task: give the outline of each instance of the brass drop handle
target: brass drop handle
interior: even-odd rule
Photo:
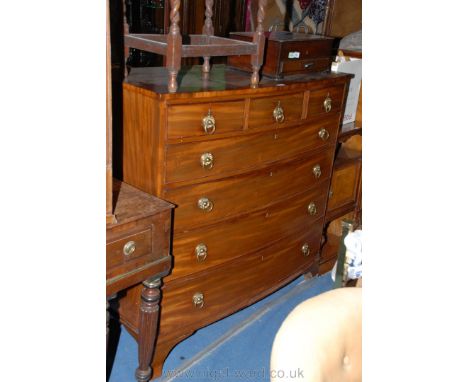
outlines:
[[[313,171],[314,174],[316,179],[320,178],[321,174],[322,174],[320,164],[319,166],[318,164],[314,166]]]
[[[317,214],[317,207],[315,203],[313,202],[311,202],[308,206],[308,210],[309,214],[313,216]]]
[[[332,108],[332,99],[331,99],[329,94],[328,94],[324,101],[323,105],[324,105],[325,112],[330,112]]]
[[[204,297],[203,293],[199,292],[198,292],[194,294],[192,300],[194,307],[198,308],[199,309],[203,308],[204,304]]]
[[[212,134],[215,132],[216,128],[216,123],[215,119],[211,113],[211,108],[210,110],[209,108],[208,113],[202,120],[202,126],[206,134]]]
[[[301,249],[302,253],[305,257],[308,257],[310,254],[310,249],[308,243],[306,243],[304,244],[303,245]]]
[[[126,243],[123,248],[123,252],[125,256],[129,256],[133,254],[135,252],[136,248],[136,244],[134,241],[130,241]]]
[[[327,141],[328,140],[330,135],[328,131],[324,128],[321,128],[319,132],[319,136],[323,141]]]
[[[201,166],[205,169],[212,169],[214,165],[214,158],[213,154],[208,152],[201,155],[200,160]]]
[[[203,211],[206,212],[210,212],[212,211],[214,206],[212,202],[207,198],[205,197],[203,197],[198,200],[198,208]]]
[[[208,251],[207,246],[203,243],[201,243],[197,245],[195,249],[195,252],[197,259],[198,262],[202,262],[206,260],[207,256],[208,253],[206,252]]]
[[[279,123],[283,123],[285,119],[283,107],[282,109],[281,105],[279,100],[278,103],[273,112],[273,116],[276,122]]]

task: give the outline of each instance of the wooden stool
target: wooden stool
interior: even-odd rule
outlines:
[[[168,35],[154,34],[130,34],[125,13],[125,0],[124,1],[124,45],[125,63],[127,63],[130,48],[135,48],[141,50],[166,56],[166,66],[169,76],[168,89],[169,93],[175,93],[178,87],[177,76],[181,67],[181,57],[204,57],[204,63],[202,69],[203,73],[209,73],[210,69],[209,57],[218,56],[250,55],[253,71],[251,79],[251,87],[257,87],[259,80],[259,72],[263,62],[265,40],[263,24],[265,13],[266,0],[258,0],[257,26],[252,42],[247,42],[214,36],[214,30],[212,21],[213,11],[213,0],[205,0],[205,21],[202,35],[189,35],[189,44],[183,44],[179,26],[180,16],[179,11],[181,0],[170,0],[170,27]],[[125,75],[129,74],[126,69]]]

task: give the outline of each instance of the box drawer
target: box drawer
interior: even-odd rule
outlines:
[[[274,126],[285,125],[300,121],[303,113],[303,106],[304,92],[280,95],[274,97],[256,98],[250,100],[249,121],[248,123],[249,129],[262,128],[266,128]]]
[[[323,58],[314,58],[298,60],[287,60],[281,61],[280,66],[280,71],[286,73],[311,72],[318,72],[328,70],[330,69],[332,61],[332,57],[327,57]]]
[[[286,164],[273,166],[245,174],[215,181],[171,189],[166,189],[163,195],[164,199],[169,200],[178,206],[175,212],[174,230],[177,232],[192,229],[254,210],[262,208],[311,188],[320,182],[330,177],[334,154],[333,150],[328,150],[296,160],[291,161]],[[214,206],[208,214],[199,208],[198,203],[201,198],[207,198]]]
[[[307,125],[258,134],[253,134],[230,138],[191,143],[168,145],[166,149],[166,173],[165,182],[169,183],[193,180],[219,176],[225,177],[229,175],[264,166],[276,161],[288,159],[311,150],[322,148],[335,143],[340,115],[334,115],[316,121]]]
[[[309,268],[313,266],[320,244],[320,236],[315,232],[305,228],[300,234],[280,240],[271,246],[256,253],[241,257],[225,265],[199,275],[167,283],[163,288],[163,297],[161,306],[160,337],[175,337],[179,333],[186,333],[226,316],[243,307],[248,305],[270,293]]]
[[[192,104],[176,105],[170,105],[167,110],[168,132],[168,138],[180,138],[185,137],[219,135],[228,132],[243,130],[245,116],[244,118],[245,100],[239,100],[237,101],[230,101]]]
[[[319,235],[322,228],[322,218],[325,212],[328,186],[328,181],[326,180],[311,190],[254,213],[207,227],[198,229],[185,233],[175,234],[173,250],[174,258],[174,265],[172,273],[167,279],[177,278],[205,270],[212,267],[267,246],[285,236],[290,236],[307,228]]]

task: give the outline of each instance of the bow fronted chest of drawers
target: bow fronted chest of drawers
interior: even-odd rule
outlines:
[[[161,68],[134,68],[123,85],[123,171],[124,181],[142,190],[175,204],[172,243],[174,261],[171,273],[163,279],[159,330],[153,362],[154,376],[160,375],[165,358],[176,344],[197,330],[259,300],[303,273],[316,272],[337,138],[346,91],[351,76],[344,74],[318,74],[292,77],[280,82],[264,79],[258,88],[250,88],[250,75],[216,65],[208,77],[203,77],[199,66],[184,74],[178,93],[167,93],[166,71]],[[127,291],[120,303],[120,315],[122,322],[134,336],[138,335],[138,308],[141,285]]]

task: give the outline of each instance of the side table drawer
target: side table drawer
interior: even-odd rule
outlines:
[[[152,251],[151,239],[152,231],[150,226],[147,230],[130,235],[106,244],[106,255],[107,263],[109,268],[124,264],[129,261],[132,261],[142,256],[149,255]]]

